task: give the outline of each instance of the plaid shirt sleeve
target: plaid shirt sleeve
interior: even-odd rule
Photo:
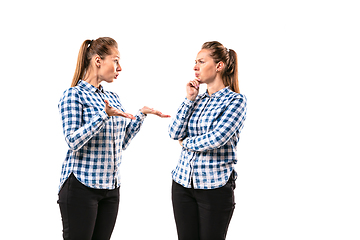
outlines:
[[[186,138],[183,142],[183,147],[195,151],[206,151],[216,149],[221,147],[228,142],[235,132],[243,127],[243,122],[245,121],[246,109],[246,100],[243,98],[234,98],[228,106],[220,118],[214,129],[210,131],[205,134],[193,137]]]
[[[67,143],[70,149],[74,151],[77,151],[85,144],[98,132],[103,128],[105,122],[111,118],[106,114],[105,110],[101,111],[96,115],[88,122],[82,126],[82,104],[78,92],[77,88],[71,88],[64,92],[63,98],[60,101],[59,106],[59,110],[62,117],[63,132]]]
[[[194,106],[194,102],[186,98],[179,108],[177,112],[175,117],[172,122],[169,126],[168,130],[170,138],[176,140],[180,140],[186,138],[187,134],[187,126],[188,120],[190,116]]]
[[[136,135],[139,132],[143,122],[146,117],[146,115],[144,114],[139,110],[135,116],[134,115],[135,119],[134,120],[126,119],[128,118],[125,119],[126,123],[126,126],[124,134],[124,138],[121,146],[123,150],[127,150],[126,149],[129,145],[131,141]],[[120,99],[117,93],[112,92],[112,94],[118,103],[120,103]],[[121,106],[119,109],[126,113],[126,110]]]
[[[139,131],[142,124],[146,116],[145,114],[144,114],[140,111],[138,111],[138,112],[135,116],[136,119],[129,122],[129,123],[126,128],[126,132],[124,138],[122,147],[124,151],[127,147],[128,147],[131,141]]]

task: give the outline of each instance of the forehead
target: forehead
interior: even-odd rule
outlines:
[[[112,47],[111,54],[110,56],[115,58],[116,57],[120,58],[120,53],[118,49],[114,47],[113,49]]]
[[[211,58],[210,54],[211,52],[211,51],[207,49],[203,49],[199,51],[197,55],[197,59],[198,59],[205,58],[203,59]]]

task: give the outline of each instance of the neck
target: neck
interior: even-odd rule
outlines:
[[[83,80],[97,88],[99,88],[101,81],[98,77],[97,74],[93,73],[90,69],[90,71],[86,73]]]
[[[215,81],[212,82],[207,84],[207,87],[208,93],[210,96],[214,93],[224,88],[225,88],[225,86],[221,78],[216,78]]]

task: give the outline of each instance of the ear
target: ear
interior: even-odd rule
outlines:
[[[99,55],[96,55],[94,58],[95,66],[99,68],[101,64],[101,60],[102,60]]]
[[[221,60],[218,64],[217,62],[216,69],[217,70],[215,71],[220,72],[224,69],[224,64]]]

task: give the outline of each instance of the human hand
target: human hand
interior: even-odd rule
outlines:
[[[196,80],[193,80],[187,83],[186,88],[187,95],[187,99],[192,100],[190,101],[194,101],[199,92],[199,87],[200,83],[198,79],[194,79]]]
[[[144,114],[153,114],[158,116],[162,118],[167,118],[171,117],[170,115],[166,115],[157,110],[156,110],[152,108],[150,108],[146,106],[144,106],[140,111]]]
[[[135,117],[133,115],[126,113],[125,113],[122,111],[114,107],[111,107],[109,104],[108,100],[104,100],[105,104],[105,110],[109,117],[110,116],[120,116],[134,120],[135,120]]]
[[[184,145],[182,144],[184,139],[180,140],[179,139],[179,143],[182,147]]]

